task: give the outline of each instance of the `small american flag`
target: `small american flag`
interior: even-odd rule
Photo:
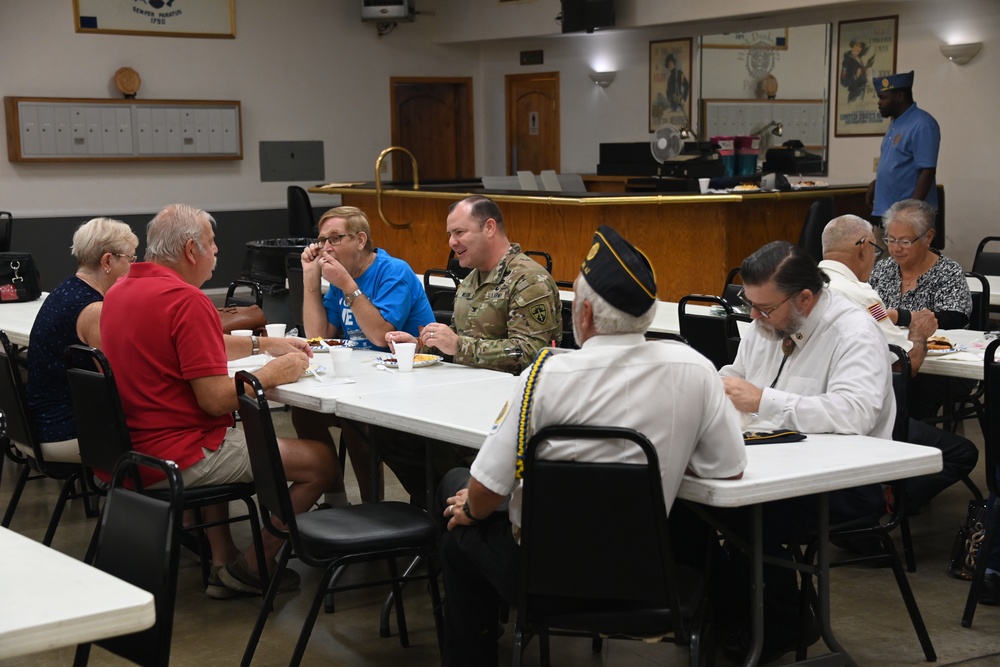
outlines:
[[[888,317],[888,315],[881,303],[875,303],[868,307],[868,312],[873,316],[876,321],[880,321]]]

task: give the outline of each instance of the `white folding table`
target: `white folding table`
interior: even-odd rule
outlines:
[[[5,528],[0,528],[0,551],[3,561],[0,577],[0,659],[43,651],[140,631],[151,627],[155,620],[154,598],[150,593],[44,545]]]

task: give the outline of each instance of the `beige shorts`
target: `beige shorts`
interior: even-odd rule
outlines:
[[[240,428],[233,427],[229,429],[220,447],[215,452],[203,447],[205,458],[180,472],[186,488],[187,487],[237,483],[254,481],[244,433]],[[150,488],[166,487],[166,479],[151,486]]]

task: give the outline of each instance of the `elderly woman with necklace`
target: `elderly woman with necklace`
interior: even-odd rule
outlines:
[[[435,319],[422,284],[408,264],[373,245],[369,223],[365,213],[356,207],[342,206],[325,212],[318,222],[319,238],[304,250],[301,257],[304,284],[303,323],[307,337],[348,338],[357,348],[385,350],[385,334],[400,329],[417,337],[421,328]],[[376,493],[370,486],[371,475],[365,425],[302,409],[292,409],[292,421],[298,437],[319,440],[333,446],[329,426],[341,426],[363,501],[373,501],[381,497],[381,489]],[[335,506],[347,503],[341,480],[337,488],[328,490],[326,500]],[[321,277],[331,283],[325,297],[321,292]]]
[[[136,257],[138,238],[124,222],[102,217],[85,222],[74,234],[71,252],[78,262],[77,272],[59,284],[44,301],[32,326],[27,356],[28,380],[26,389],[29,418],[46,459],[56,461],[79,462],[79,452],[63,354],[67,345],[80,344],[101,348],[100,323],[104,294],[116,281],[127,274]]]
[[[934,313],[940,329],[958,329],[968,326],[972,307],[971,296],[963,269],[957,262],[939,254],[929,247],[934,234],[935,209],[925,202],[914,199],[907,199],[896,203],[887,210],[883,218],[886,223],[884,240],[889,250],[889,257],[877,262],[868,281],[886,304],[890,317],[897,326],[909,326],[911,311],[926,309]],[[916,419],[931,419],[946,401],[968,394],[975,383],[967,380],[918,374],[911,385],[910,396],[911,416]]]

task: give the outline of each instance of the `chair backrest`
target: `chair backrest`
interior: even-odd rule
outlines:
[[[744,307],[738,295],[743,288],[742,279],[739,279],[740,267],[735,267],[728,273],[722,294],[722,299],[730,306],[734,309]],[[738,278],[741,282],[736,282]]]
[[[805,250],[818,262],[823,260],[822,241],[822,232],[826,225],[834,216],[835,207],[833,197],[816,199],[809,207],[802,229],[798,245]]]
[[[114,374],[104,354],[95,348],[81,345],[72,345],[65,350],[68,383],[76,427],[81,460],[85,467],[110,473],[123,455],[132,449],[130,434],[122,406]]]
[[[451,324],[454,307],[454,302],[458,287],[461,281],[453,272],[447,269],[427,269],[424,273],[423,281],[426,294],[437,322],[445,324]],[[453,286],[437,285],[433,284],[431,280],[433,276],[445,277],[452,280]]]
[[[938,203],[935,220],[935,234],[929,246],[935,249],[944,250],[946,241],[945,234],[945,193],[943,185],[936,185]]]
[[[1000,363],[995,360],[997,354],[1000,349],[1000,339],[992,341],[987,347],[984,358],[984,383],[985,427],[984,437],[986,476],[987,484],[991,493],[996,495],[1000,492],[997,481],[997,469],[1000,464]]]
[[[224,304],[227,307],[256,305],[259,307],[263,307],[263,293],[259,283],[253,280],[247,279],[238,279],[231,282],[228,288]]]
[[[680,333],[694,349],[710,360],[718,369],[732,361],[730,350],[730,338],[739,336],[738,331],[731,307],[719,297],[706,295],[692,294],[681,298],[678,307]],[[724,309],[725,315],[688,313],[686,308],[689,302],[699,302],[716,304]]]
[[[972,268],[972,272],[990,276],[1000,276],[1000,251],[987,251],[986,246],[992,242],[1000,242],[1000,236],[987,236],[982,239],[977,248]]]
[[[286,533],[275,528],[270,520],[272,514],[287,526],[287,536],[291,537],[296,553],[302,554],[297,545],[298,537],[297,526],[275,432],[264,390],[257,377],[245,371],[237,371],[235,378],[239,415],[243,426],[261,514],[265,527],[277,536],[285,537]],[[250,386],[250,393],[245,389]]]
[[[288,237],[304,237],[313,238],[317,236],[316,222],[312,206],[307,191],[298,186],[292,185],[287,187],[288,227]]]
[[[5,417],[5,426],[3,437],[30,448],[38,465],[44,465],[44,458],[29,421],[24,383],[16,359],[13,348],[5,332],[0,331],[0,357],[0,407]]]
[[[587,192],[586,186],[581,175],[577,173],[566,173],[558,175],[558,180],[562,191],[567,192]]]
[[[972,301],[972,309],[968,328],[979,331],[986,331],[989,326],[990,310],[990,286],[988,281],[985,276],[977,272],[965,272],[966,280],[978,281],[979,285],[979,290],[970,290]]]
[[[893,365],[892,380],[892,385],[896,406],[896,413],[892,435],[893,441],[908,442],[909,428],[908,389],[911,376],[911,363],[907,352],[897,345],[889,344],[889,349],[896,359]]]
[[[535,250],[524,250],[523,253],[528,256],[533,258],[545,267],[547,271],[551,274],[553,265],[551,255],[545,251]]]
[[[157,619],[152,627],[143,631],[96,642],[101,647],[141,665],[152,666],[165,666],[169,664],[182,524],[181,496],[184,484],[176,464],[136,452],[127,452],[114,468],[109,493],[102,512],[97,545],[92,566],[154,594]],[[154,467],[165,474],[168,481],[168,495],[154,497],[124,488],[123,482],[126,477],[138,477],[138,466]]]
[[[524,458],[522,520],[518,598],[519,622],[546,624],[546,616],[571,611],[578,606],[590,613],[620,609],[623,605],[670,611],[677,637],[685,637],[674,573],[669,531],[656,451],[647,438],[633,429],[613,427],[559,425],[542,429],[529,440]],[[646,454],[646,464],[605,463],[539,459],[538,455],[546,441],[556,438],[620,441],[622,447],[637,446]],[[588,527],[584,529],[570,517],[579,517]]]
[[[731,328],[727,342],[727,348],[729,355],[729,364],[735,360],[741,340],[740,323],[748,324],[753,322],[752,316],[737,312],[726,316],[731,322]]]
[[[289,253],[285,259],[286,278],[288,286],[288,299],[292,318],[292,322],[287,324],[287,329],[297,328],[301,336],[305,335],[302,312],[304,299],[303,272],[299,253]]]
[[[12,223],[13,221],[11,212],[0,211],[0,252],[9,252],[11,248],[12,230]]]

